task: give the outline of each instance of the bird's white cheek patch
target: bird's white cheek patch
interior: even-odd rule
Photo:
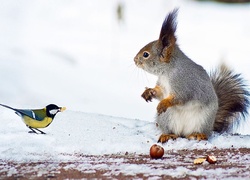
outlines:
[[[54,115],[59,111],[57,110],[50,110],[50,112],[49,110],[50,114]]]

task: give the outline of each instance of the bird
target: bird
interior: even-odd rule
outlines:
[[[9,109],[14,110],[17,115],[21,117],[26,126],[30,129],[29,133],[33,133],[38,134],[39,131],[42,134],[47,134],[37,128],[45,128],[49,126],[52,122],[55,116],[58,112],[62,112],[67,109],[65,108],[67,107],[58,107],[58,106],[54,104],[50,104],[45,107],[46,108],[38,109],[19,109],[13,108],[9,106],[2,104],[0,104],[0,106],[2,106]]]

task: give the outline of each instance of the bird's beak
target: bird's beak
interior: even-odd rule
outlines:
[[[60,107],[60,110],[58,111],[62,112],[66,110],[66,107]]]

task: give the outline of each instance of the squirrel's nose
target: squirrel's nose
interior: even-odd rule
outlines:
[[[138,57],[136,56],[134,59],[135,64],[137,65],[141,65],[142,63]]]

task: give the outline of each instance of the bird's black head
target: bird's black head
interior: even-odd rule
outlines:
[[[58,106],[54,104],[50,104],[46,106],[46,114],[47,116],[52,118],[53,119],[58,112],[61,112],[65,110],[67,108],[63,107],[58,107]]]

